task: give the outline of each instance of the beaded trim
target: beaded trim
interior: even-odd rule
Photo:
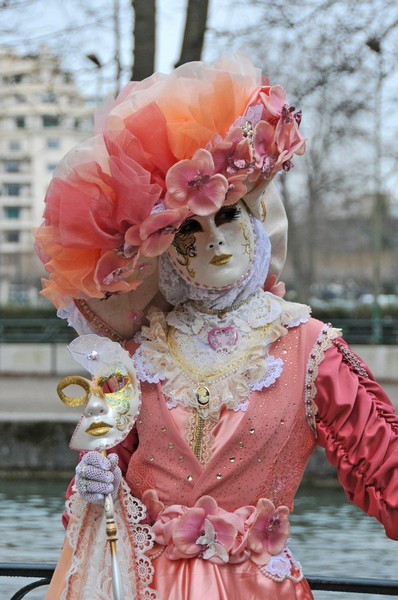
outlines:
[[[121,344],[125,341],[120,335],[100,318],[89,306],[85,300],[81,299],[75,299],[74,302],[78,309],[89,322],[93,325],[100,335],[107,337],[113,341],[115,341]]]
[[[369,379],[369,375],[364,365],[360,359],[354,353],[349,347],[345,345],[340,342],[334,342],[334,344],[339,351],[342,355],[342,360],[347,364],[352,367],[355,373],[365,378]]]
[[[332,327],[331,324],[326,324],[319,335],[311,351],[307,365],[305,387],[305,407],[307,422],[315,437],[317,437],[315,418],[318,410],[314,400],[317,392],[315,383],[318,373],[318,368],[324,357],[326,350],[331,347],[335,339],[341,335],[341,330]]]

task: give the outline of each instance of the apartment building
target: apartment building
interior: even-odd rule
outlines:
[[[92,128],[91,119],[92,109],[78,91],[71,73],[62,68],[60,59],[43,46],[36,55],[22,55],[12,49],[0,46],[0,305],[31,302],[38,303],[38,291],[43,270],[34,252],[32,230],[41,223],[46,190],[56,165],[65,153],[81,140],[89,137]]]

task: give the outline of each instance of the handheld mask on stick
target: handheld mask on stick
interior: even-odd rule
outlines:
[[[83,406],[83,412],[71,439],[70,447],[75,450],[94,450],[103,451],[113,447],[122,441],[128,434],[134,425],[141,405],[139,381],[136,376],[133,362],[128,353],[117,343],[93,334],[78,337],[67,347],[75,359],[93,375],[92,381],[80,376],[69,376],[62,379],[57,388],[58,395],[67,406]],[[67,395],[63,390],[72,385],[81,387],[85,393],[79,396]]]
[[[69,376],[62,379],[57,388],[58,395],[65,404],[71,406],[84,406],[83,413],[71,439],[70,447],[75,450],[96,450],[106,455],[106,451],[121,442],[128,434],[134,425],[141,405],[139,384],[136,376],[133,362],[128,353],[117,343],[93,334],[77,337],[68,347],[72,357],[94,376],[91,381],[81,376]],[[106,531],[111,553],[113,599],[118,600],[125,600],[116,549],[117,534],[112,495],[105,495],[104,508],[106,519]],[[77,385],[85,391],[81,396],[69,396],[63,390],[72,385]]]

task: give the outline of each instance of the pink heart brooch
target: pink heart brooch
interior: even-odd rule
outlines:
[[[210,330],[208,334],[208,341],[212,349],[219,353],[226,354],[233,350],[237,342],[238,338],[238,332],[236,328],[231,326],[225,327],[215,327]]]

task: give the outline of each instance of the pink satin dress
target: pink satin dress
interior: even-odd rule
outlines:
[[[391,403],[366,367],[331,329],[313,318],[307,323],[290,329],[287,335],[277,340],[271,348],[272,356],[283,358],[283,373],[272,386],[252,394],[246,412],[222,409],[219,420],[212,431],[208,460],[202,465],[186,440],[186,426],[189,409],[179,406],[168,408],[160,384],[142,383],[143,406],[134,431],[117,448],[121,468],[133,495],[142,500],[148,509],[148,519],[156,533],[156,543],[151,552],[154,575],[152,586],[163,600],[200,600],[204,597],[214,600],[295,600],[310,600],[313,596],[297,562],[286,549],[282,571],[263,568],[243,538],[233,561],[206,560],[204,553],[193,555],[186,537],[195,526],[198,507],[213,503],[208,517],[217,528],[222,519],[236,523],[236,516],[253,524],[254,508],[266,500],[276,507],[294,508],[294,497],[313,449],[318,444],[324,447],[329,461],[336,466],[339,478],[350,500],[382,523],[389,537],[398,540],[398,420]],[[187,524],[188,515],[193,515],[185,531],[181,527],[181,515]],[[224,535],[225,529],[219,528],[219,536]],[[230,542],[230,556],[235,553]]]
[[[293,328],[273,345],[272,354],[285,360],[283,374],[272,387],[252,394],[247,412],[223,410],[219,421],[212,432],[211,458],[205,466],[198,461],[183,435],[187,415],[184,407],[167,408],[160,384],[143,384],[143,406],[137,428],[139,443],[133,454],[127,440],[118,451],[126,472],[126,479],[134,495],[145,500],[149,490],[156,490],[158,500],[166,507],[175,506],[192,507],[205,496],[211,496],[222,509],[233,512],[244,506],[255,506],[261,497],[270,499],[276,507],[283,505],[293,510],[294,497],[303,475],[306,464],[317,442],[325,448],[329,459],[337,468],[340,480],[350,500],[383,523],[389,536],[398,539],[398,419],[389,400],[365,367],[341,339],[332,339],[322,323],[312,319],[309,323]],[[170,545],[153,562],[155,573],[153,585],[163,599],[198,600],[205,596],[213,600],[254,599],[309,599],[313,596],[306,581],[295,576],[293,568],[289,577],[281,581],[263,574],[262,570],[250,558],[237,564],[215,564],[201,558],[175,558],[176,552]]]

